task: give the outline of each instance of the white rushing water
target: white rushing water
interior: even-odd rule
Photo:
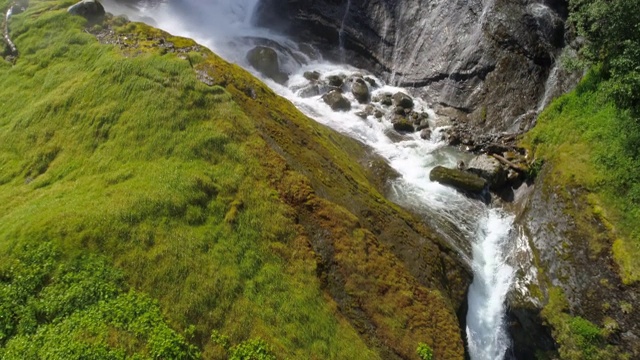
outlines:
[[[500,210],[490,208],[477,199],[471,199],[452,189],[429,180],[429,170],[438,165],[454,167],[459,159],[468,160],[470,156],[445,145],[440,134],[444,128],[435,115],[419,97],[415,99],[415,111],[428,113],[433,133],[430,140],[422,140],[419,134],[400,135],[395,132],[390,121],[370,115],[363,119],[355,113],[365,110],[365,105],[358,104],[348,90],[344,94],[354,105],[350,112],[335,112],[318,96],[306,97],[300,96],[308,82],[303,76],[304,71],[317,71],[325,78],[331,75],[344,75],[347,79],[356,74],[366,74],[366,72],[346,65],[334,64],[311,58],[299,50],[297,44],[282,36],[252,26],[250,20],[259,0],[222,0],[206,2],[197,0],[181,0],[128,13],[132,19],[153,19],[156,26],[175,34],[190,37],[207,46],[228,60],[240,64],[259,77],[246,63],[246,52],[256,44],[276,44],[283,69],[291,75],[286,85],[280,85],[268,79],[262,79],[277,92],[291,101],[304,113],[319,122],[364,143],[386,159],[401,176],[391,184],[393,200],[420,213],[454,246],[473,269],[474,279],[469,291],[469,307],[467,319],[467,332],[470,356],[474,360],[501,360],[509,346],[509,339],[505,329],[505,297],[513,283],[514,271],[505,261],[510,243],[516,235],[512,229],[513,218]],[[378,86],[368,84],[373,96],[407,90],[387,85],[373,75],[369,75]],[[349,10],[347,5],[343,26]]]

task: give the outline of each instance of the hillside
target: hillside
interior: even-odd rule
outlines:
[[[311,121],[244,70],[225,61],[189,39],[177,38],[144,25],[110,17],[95,25],[65,11],[75,1],[31,0],[27,11],[10,17],[10,34],[20,53],[14,63],[0,60],[0,358],[241,358],[245,352],[272,353],[278,358],[335,359],[415,358],[418,343],[430,345],[438,359],[461,359],[464,351],[457,311],[461,310],[470,276],[453,252],[413,216],[387,201],[375,185],[385,165],[357,143]],[[4,14],[11,2],[0,0]]]

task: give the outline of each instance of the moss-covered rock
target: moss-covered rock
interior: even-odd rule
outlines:
[[[288,82],[288,75],[281,71],[277,52],[272,48],[264,46],[257,46],[248,52],[246,57],[249,64],[263,75],[281,84]]]
[[[452,169],[441,166],[437,166],[432,169],[429,175],[431,181],[435,181],[461,190],[476,193],[482,192],[485,188],[487,184],[486,180],[476,175],[466,171],[456,169]]]

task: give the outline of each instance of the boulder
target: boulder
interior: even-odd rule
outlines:
[[[393,126],[394,129],[399,132],[408,132],[410,133],[415,131],[415,128],[413,124],[407,118],[400,116],[396,115],[392,120]]]
[[[305,71],[303,75],[304,78],[310,81],[317,81],[319,80],[321,75],[319,72],[315,71]]]
[[[507,172],[499,161],[493,157],[485,154],[483,154],[473,158],[468,165],[467,170],[487,180],[491,189],[493,190],[497,190],[505,185],[507,178]]]
[[[384,116],[384,114],[381,110],[377,109],[375,111],[374,109],[374,114],[373,114],[375,118],[380,119]]]
[[[431,129],[427,128],[423,129],[422,130],[420,133],[420,137],[424,140],[429,140],[431,139],[432,131]]]
[[[486,180],[472,173],[456,169],[452,169],[440,166],[437,166],[432,169],[429,176],[431,181],[433,181],[465,191],[475,193],[479,193],[483,191],[487,184]]]
[[[374,102],[378,102],[382,105],[386,106],[390,106],[393,104],[392,95],[393,94],[387,93],[382,93],[384,94],[379,94],[375,96],[373,100]]]
[[[393,95],[393,102],[396,106],[401,107],[406,109],[410,109],[413,108],[414,104],[413,99],[409,96],[406,94],[401,92],[397,92],[397,93]]]
[[[330,86],[336,87],[339,88],[344,84],[344,76],[336,75],[331,75],[327,77],[327,80]]]
[[[374,78],[369,77],[365,77],[364,80],[372,87],[377,87],[378,85]]]
[[[320,87],[316,84],[312,84],[303,88],[298,91],[298,95],[303,98],[307,98],[317,96],[321,94]]]
[[[74,15],[82,16],[89,20],[95,21],[104,17],[106,13],[104,7],[99,1],[95,0],[83,0],[67,8],[68,13]]]
[[[428,120],[424,119],[421,119],[416,125],[416,129],[417,131],[421,131],[421,130],[429,128],[429,124]],[[415,125],[415,122],[414,123]]]
[[[370,94],[369,89],[364,80],[360,79],[357,79],[352,83],[351,90],[355,98],[359,103],[364,104],[370,102]]]
[[[322,99],[330,106],[332,110],[337,111],[347,111],[351,109],[351,104],[348,99],[343,96],[338,90],[333,90],[323,96]]]
[[[288,75],[284,73],[280,70],[278,56],[277,52],[272,48],[264,46],[256,46],[247,53],[247,60],[251,66],[263,75],[281,84],[288,82]]]

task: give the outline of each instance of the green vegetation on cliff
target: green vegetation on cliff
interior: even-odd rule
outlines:
[[[352,158],[368,156],[362,146],[311,121],[249,74],[194,43],[139,24],[126,23],[114,18],[85,32],[86,20],[65,13],[72,1],[32,0],[26,13],[11,17],[11,34],[21,53],[14,65],[0,59],[0,358],[246,358],[245,353],[284,358],[337,359],[417,358],[416,345],[424,341],[439,359],[462,359],[463,347],[455,311],[462,301],[469,274],[449,254],[450,250],[411,216],[383,198],[370,183],[368,172]],[[0,0],[2,11],[10,2]]]
[[[535,128],[525,136],[524,145],[531,149],[536,159],[545,161],[543,176],[536,184],[544,187],[544,193],[560,196],[553,202],[558,202],[572,219],[576,234],[567,234],[566,246],[580,246],[586,243],[589,250],[588,259],[570,259],[579,271],[579,266],[594,266],[579,263],[598,259],[600,266],[614,265],[620,278],[620,288],[628,285],[632,289],[640,279],[640,17],[636,0],[607,1],[599,0],[570,0],[571,22],[584,40],[578,64],[591,67],[575,90],[555,100],[540,116]],[[618,320],[628,318],[629,311],[624,308],[631,305],[612,296],[611,303],[604,301],[599,309],[570,309],[560,287],[550,289],[548,303],[542,312],[543,319],[553,328],[553,335],[559,346],[559,352],[562,359],[624,359],[633,357],[637,350],[617,347],[620,343],[610,336],[619,330],[617,322],[604,314],[616,314]],[[589,316],[597,325],[580,316],[572,316],[577,312]],[[604,287],[611,286],[608,279],[602,278],[599,284]]]

